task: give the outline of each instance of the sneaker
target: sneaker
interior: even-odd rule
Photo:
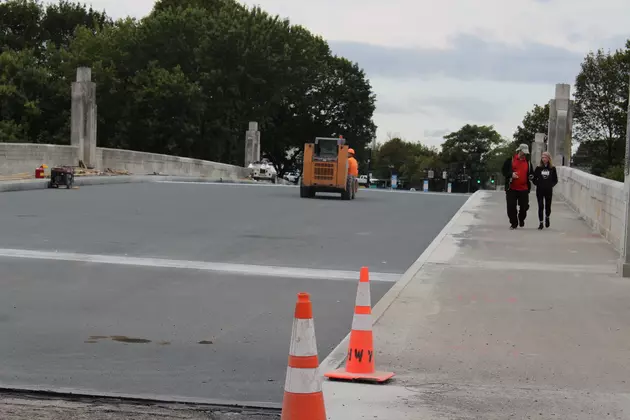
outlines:
[[[513,224],[510,226],[510,230],[514,230],[517,229],[518,226]]]
[[[520,220],[522,221],[519,221],[519,225],[520,227],[524,227],[525,223],[524,220]]]
[[[543,228],[543,222],[541,221],[538,228],[540,230],[544,229]]]
[[[550,226],[550,219],[548,218],[546,218],[545,225],[548,229]],[[541,225],[542,227],[542,222]]]

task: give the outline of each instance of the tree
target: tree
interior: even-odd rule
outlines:
[[[524,117],[521,125],[519,125],[513,135],[512,148],[516,149],[519,144],[527,144],[531,148],[537,133],[548,134],[549,116],[549,103],[542,106],[535,104],[532,110],[528,111]]]
[[[496,174],[501,173],[503,165],[506,159],[507,159],[514,155],[515,149],[513,142],[509,142],[504,140],[491,150],[485,157],[485,168],[488,173],[492,174]]]
[[[574,137],[578,142],[603,141],[606,145],[606,151],[603,160],[607,166],[612,166],[621,161],[623,156],[628,104],[628,79],[630,72],[630,39],[625,50],[617,50],[613,53],[605,53],[600,49],[596,53],[590,52],[585,58],[581,66],[581,70],[576,78],[575,87]]]
[[[12,50],[17,51],[27,49],[37,49],[41,46],[42,36],[41,23],[43,12],[41,5],[32,0],[9,0],[4,2],[0,3],[0,51]]]
[[[8,50],[0,54],[0,120],[2,120],[2,141],[9,141],[43,143],[64,143],[63,134],[68,133],[64,129],[69,119],[69,111],[70,103],[67,86],[64,92],[66,100],[64,104],[65,108],[59,108],[61,94],[59,82],[46,66],[42,65],[34,53],[30,48],[18,51]]]
[[[108,17],[105,12],[98,12],[91,8],[87,9],[86,6],[78,3],[72,3],[65,0],[61,0],[56,4],[48,4],[41,19],[41,40],[44,42],[50,42],[59,47],[68,47],[74,36],[76,28],[83,27],[95,32],[104,26],[108,26],[113,24],[112,19]]]
[[[494,147],[502,143],[502,139],[499,133],[495,130],[493,126],[480,126],[467,124],[458,131],[450,133],[444,137],[445,141],[442,145],[442,159],[448,163],[458,162],[465,163],[476,163],[481,162],[487,153],[491,151]]]
[[[13,50],[18,51],[26,49],[32,50],[33,54],[37,56],[51,46],[51,43],[57,47],[67,47],[72,39],[76,27],[87,27],[94,31],[101,27],[112,23],[111,19],[103,12],[98,12],[79,3],[71,3],[65,0],[60,0],[58,4],[49,4],[45,7],[39,1],[31,0],[8,0],[0,4],[0,51]]]
[[[234,0],[159,0],[149,16],[138,21],[128,18],[113,22],[105,14],[65,0],[45,6],[34,0],[10,0],[0,4],[0,46],[6,54],[0,99],[3,105],[2,139],[29,141],[69,141],[70,86],[78,66],[90,66],[97,88],[99,146],[172,154],[242,165],[244,156],[244,133],[250,121],[257,121],[262,132],[262,153],[271,159],[280,175],[295,164],[304,143],[318,136],[344,135],[361,160],[365,159],[364,146],[373,140],[376,127],[372,120],[375,98],[368,80],[359,65],[332,54],[326,41],[304,28],[269,14],[258,7],[248,8]]]
[[[404,178],[410,185],[414,185],[421,180],[425,179],[427,175],[426,170],[431,169],[438,170],[442,168],[442,163],[440,159],[438,151],[434,148],[427,147],[421,143],[408,142],[397,137],[393,137],[383,144],[378,146],[375,152],[375,158],[372,166],[378,177],[385,178],[389,178],[391,173],[396,173],[402,179]]]
[[[467,124],[458,131],[449,134],[444,137],[445,141],[442,145],[442,151],[441,155],[442,159],[445,163],[450,165],[451,172],[464,173],[468,175],[480,177],[488,172],[488,159],[491,155],[490,154],[497,146],[502,145],[504,141],[496,130],[491,126],[480,126]]]

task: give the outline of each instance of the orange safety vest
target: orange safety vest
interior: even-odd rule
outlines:
[[[358,164],[357,160],[353,157],[348,158],[348,174],[352,176],[358,177],[359,175],[358,168]]]

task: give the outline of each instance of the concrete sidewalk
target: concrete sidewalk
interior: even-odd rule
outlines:
[[[473,196],[419,270],[374,325],[377,369],[395,371],[397,376],[387,385],[368,385],[325,381],[324,388],[329,419],[437,420],[450,419],[630,419],[630,283],[616,275],[617,254],[607,242],[589,229],[579,216],[556,198],[549,228],[538,232],[537,207],[533,193],[525,228],[510,232],[505,207],[504,192],[480,192]]]

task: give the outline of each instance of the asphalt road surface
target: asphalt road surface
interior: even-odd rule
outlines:
[[[466,196],[360,191],[355,201],[342,201],[336,198],[301,199],[296,187],[192,184],[123,184],[72,189],[0,193],[0,386],[26,387],[146,396],[276,403],[281,402],[296,294],[304,290],[312,295],[320,361],[349,333],[360,266],[368,266],[373,274],[372,299],[374,305],[421,253],[464,202]]]

